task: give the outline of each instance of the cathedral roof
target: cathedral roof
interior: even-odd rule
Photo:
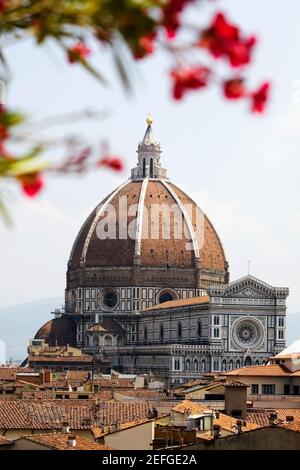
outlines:
[[[65,315],[61,317],[52,319],[43,325],[38,331],[35,336],[35,339],[44,339],[45,341],[50,347],[55,346],[63,346],[67,344],[73,347],[76,343],[76,326],[73,320]]]
[[[178,299],[170,301],[165,302],[160,304],[156,304],[155,306],[147,308],[143,311],[148,311],[166,309],[167,309],[190,306],[195,305],[209,303],[209,297],[207,296],[203,296],[199,297],[195,297],[186,299]]]
[[[180,188],[168,180],[160,162],[160,145],[154,136],[152,126],[153,119],[148,117],[147,121],[148,125],[143,139],[138,146],[138,164],[132,171],[131,179],[125,182],[104,199],[89,216],[81,228],[73,246],[69,260],[69,269],[104,267],[131,268],[136,265],[142,268],[195,270],[200,268],[216,275],[210,279],[212,283],[224,283],[228,267],[222,245],[214,226],[193,200]],[[171,276],[174,282],[174,273]]]
[[[87,329],[87,332],[110,332],[122,334],[123,333],[123,329],[122,328],[117,322],[110,318],[105,318],[102,322],[98,323]]]

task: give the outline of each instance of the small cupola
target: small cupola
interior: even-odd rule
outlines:
[[[156,179],[167,179],[166,174],[166,170],[161,167],[160,158],[161,150],[160,143],[156,139],[154,135],[152,126],[153,124],[153,119],[149,114],[146,120],[147,128],[143,140],[139,143],[137,151],[138,155],[138,162],[135,168],[132,169],[131,174],[131,179],[141,179],[145,178]]]

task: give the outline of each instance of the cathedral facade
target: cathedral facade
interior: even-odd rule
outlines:
[[[285,347],[286,300],[289,289],[273,287],[249,275],[235,282],[229,282],[229,268],[220,239],[210,220],[187,194],[169,180],[160,160],[161,148],[153,133],[152,120],[148,117],[146,133],[138,146],[138,161],[131,173],[131,178],[114,191],[92,212],[83,225],[72,248],[68,264],[64,312],[56,312],[56,318],[42,327],[36,336],[52,343],[72,343],[105,363],[106,367],[132,373],[151,373],[166,378],[171,383],[183,382],[207,372],[234,369],[246,364],[262,364]]]

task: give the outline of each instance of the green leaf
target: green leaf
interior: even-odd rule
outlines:
[[[108,82],[103,75],[88,62],[84,60],[80,60],[79,63],[90,73],[99,81],[103,84],[107,86],[108,84]]]
[[[0,202],[0,217],[2,217],[4,221],[7,225],[12,226],[12,220],[5,205],[1,199]]]
[[[131,80],[128,73],[122,57],[119,51],[119,49],[117,45],[116,44],[113,48],[113,55],[114,61],[123,85],[126,91],[130,93],[133,93],[133,88],[131,82]]]

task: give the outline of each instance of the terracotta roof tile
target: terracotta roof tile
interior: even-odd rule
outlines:
[[[230,432],[236,432],[237,426],[237,419],[233,417],[220,412],[219,414],[219,418],[215,418],[213,421],[213,424],[218,425],[224,430]],[[245,420],[247,421],[242,420],[243,425],[242,426],[242,430],[243,432],[248,431],[259,428],[260,426],[252,421]]]
[[[117,420],[121,423],[146,418],[151,407],[148,403],[141,401],[137,402],[133,401],[102,401],[98,403],[93,400],[62,400],[55,399],[51,400],[28,400],[0,401],[0,428],[7,429],[61,429],[63,421],[68,421],[71,429],[90,429],[93,425],[103,423],[108,426],[113,424]]]
[[[102,388],[121,388],[125,389],[130,388],[134,388],[134,380],[132,379],[121,377],[115,377],[110,379],[100,378],[91,380],[89,383],[93,383],[94,385],[98,385]]]
[[[0,435],[0,446],[4,446],[13,444],[13,442],[7,439],[3,436]]]
[[[249,366],[244,367],[227,372],[224,376],[241,376],[239,377],[248,376],[283,376],[300,375],[300,371],[298,371],[298,374],[290,372],[288,369],[281,365],[277,364],[270,364],[272,365]]]
[[[43,362],[45,363],[62,362],[66,363],[77,362],[92,363],[94,357],[87,355],[84,354],[80,356],[66,356],[60,355],[62,356],[46,355],[34,355],[30,354],[28,358],[29,362],[30,363],[37,362],[41,363]]]
[[[203,412],[210,411],[210,408],[207,406],[192,402],[188,400],[185,400],[170,409],[170,410],[183,414],[188,411],[190,415],[191,414],[198,414]]]
[[[72,447],[68,444],[68,440],[71,434],[67,433],[55,433],[39,434],[24,436],[23,438],[32,442],[34,442],[56,450],[113,450],[113,448],[84,438],[79,436],[74,436],[76,440],[76,446]]]
[[[125,396],[140,398],[149,399],[147,400],[158,399],[164,399],[166,398],[166,394],[158,390],[144,389],[131,389],[127,390],[121,391],[119,393],[124,395]]]
[[[274,408],[270,409],[249,409],[247,412],[247,420],[260,425],[261,426],[269,426],[269,418],[272,413],[277,413],[278,421],[287,422],[287,417],[292,417],[293,419],[292,423],[296,424],[296,423],[300,424],[300,409],[296,408],[283,408],[277,409]]]
[[[143,311],[148,311],[173,308],[184,307],[192,305],[202,304],[209,303],[209,297],[207,296],[200,296],[202,297],[197,297],[186,299],[180,299],[169,301],[144,309]]]
[[[108,318],[106,318],[100,323],[94,325],[87,330],[89,332],[108,332],[123,333],[123,329],[122,328],[117,322],[112,319]]]
[[[24,373],[22,372],[30,373],[30,372],[34,373],[34,369],[20,368],[13,368],[7,367],[3,367],[1,368],[0,369],[0,381],[15,381],[16,379],[17,373]]]
[[[84,381],[90,378],[90,374],[91,375],[89,371],[81,371],[69,370],[66,375],[66,379],[69,381],[77,380]]]

